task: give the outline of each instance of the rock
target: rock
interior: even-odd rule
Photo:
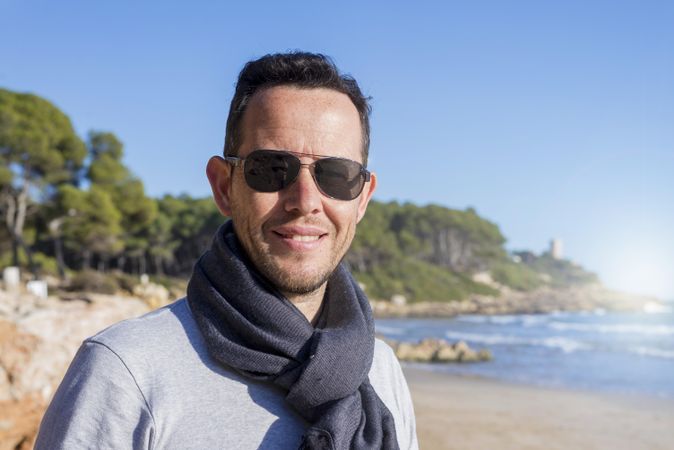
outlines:
[[[398,359],[404,361],[445,363],[450,362],[468,362],[487,361],[491,359],[491,353],[485,349],[476,352],[472,349],[463,341],[452,344],[442,339],[425,339],[418,343],[387,341],[393,348]]]
[[[168,289],[161,285],[147,281],[138,285],[133,288],[133,294],[143,300],[152,310],[163,306],[169,303],[170,295]]]
[[[16,292],[19,290],[21,281],[20,271],[19,267],[10,266],[3,269],[3,281],[5,290],[9,292]]]
[[[394,305],[398,307],[402,307],[406,305],[407,304],[407,300],[405,296],[398,294],[394,294],[391,298],[390,302]]]
[[[67,302],[54,297],[41,299],[32,295],[0,291],[0,381],[0,450],[11,449],[30,449],[41,417],[56,387],[60,382],[69,364],[83,340],[115,322],[142,314],[150,310],[145,303],[137,299],[126,297],[91,294],[84,296],[71,294]]]
[[[398,359],[407,361],[414,360],[415,348],[413,344],[404,342],[400,342],[397,346],[395,353]]]
[[[448,346],[442,346],[438,351],[435,356],[435,361],[440,362],[453,362],[458,361],[458,354],[452,346],[446,345]]]
[[[439,340],[434,339],[425,339],[415,346],[414,356],[414,360],[426,362],[433,361],[438,350],[440,346]]]
[[[31,280],[26,283],[26,290],[30,293],[42,299],[46,299],[48,296],[48,285],[46,281],[42,280]]]
[[[34,442],[42,415],[44,411],[45,404],[38,399],[33,397],[26,397],[19,400],[8,400],[0,401],[0,450],[29,450],[33,448]]]
[[[21,331],[17,329],[16,325],[0,318],[0,400],[15,400],[23,396],[25,392],[25,380],[30,376],[33,369],[30,364],[33,354],[37,348],[40,341],[38,337]]]

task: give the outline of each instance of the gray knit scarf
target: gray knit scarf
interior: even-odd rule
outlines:
[[[252,267],[235,235],[232,221],[220,226],[209,250],[204,253],[196,264],[187,289],[188,302],[212,357],[220,363],[250,378],[267,381],[280,386],[287,391],[286,400],[309,424],[299,448],[329,450],[356,449],[398,449],[393,417],[370,384],[368,376],[374,354],[374,324],[368,300],[343,264],[339,265],[329,279],[322,313],[315,329],[300,311]]]

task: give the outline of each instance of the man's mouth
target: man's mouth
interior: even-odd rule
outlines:
[[[282,235],[284,238],[291,239],[295,241],[304,242],[312,242],[317,240],[321,237],[318,235]]]
[[[317,244],[327,233],[322,229],[310,226],[282,226],[272,230],[275,234],[288,243],[293,242],[299,245],[305,245]],[[307,249],[312,247],[297,247],[298,249],[303,248]]]

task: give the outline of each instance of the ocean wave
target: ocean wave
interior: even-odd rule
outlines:
[[[632,323],[614,324],[594,324],[590,323],[560,322],[554,321],[547,324],[551,328],[560,331],[579,331],[584,332],[615,333],[639,334],[648,335],[674,335],[674,326],[662,325],[652,325]]]
[[[559,349],[566,353],[570,353],[580,350],[590,350],[590,346],[577,340],[559,336],[553,336],[545,338],[524,338],[516,336],[497,334],[485,334],[458,332],[447,331],[444,335],[449,339],[471,341],[469,342],[491,345],[517,345],[538,346]]]
[[[375,324],[375,329],[376,333],[378,333],[386,335],[402,335],[406,333],[406,329],[388,326]]]
[[[606,309],[602,308],[594,308],[596,309],[579,311],[573,313],[580,316],[604,316],[608,313]]]
[[[656,348],[648,347],[633,347],[628,349],[629,352],[645,356],[647,356],[668,359],[674,359],[674,351],[670,350],[665,350]]]
[[[481,324],[484,323],[488,323],[490,319],[490,316],[476,315],[459,315],[456,319],[457,321],[471,323],[477,323]]]
[[[536,326],[540,324],[548,322],[551,316],[545,315],[518,314],[520,315],[465,315],[457,317],[457,321],[478,324],[491,324],[502,325],[521,324],[527,327]]]

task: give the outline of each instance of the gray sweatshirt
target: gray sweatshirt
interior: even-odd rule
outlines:
[[[78,449],[296,449],[308,424],[284,402],[284,391],[267,383],[253,381],[221,366],[211,359],[186,301],[182,300],[138,318],[123,321],[86,340],[72,362],[43,419],[35,446],[35,450]],[[398,362],[389,346],[377,339],[373,363],[369,376],[372,386],[394,417],[400,449],[418,449],[413,408],[407,385]]]

